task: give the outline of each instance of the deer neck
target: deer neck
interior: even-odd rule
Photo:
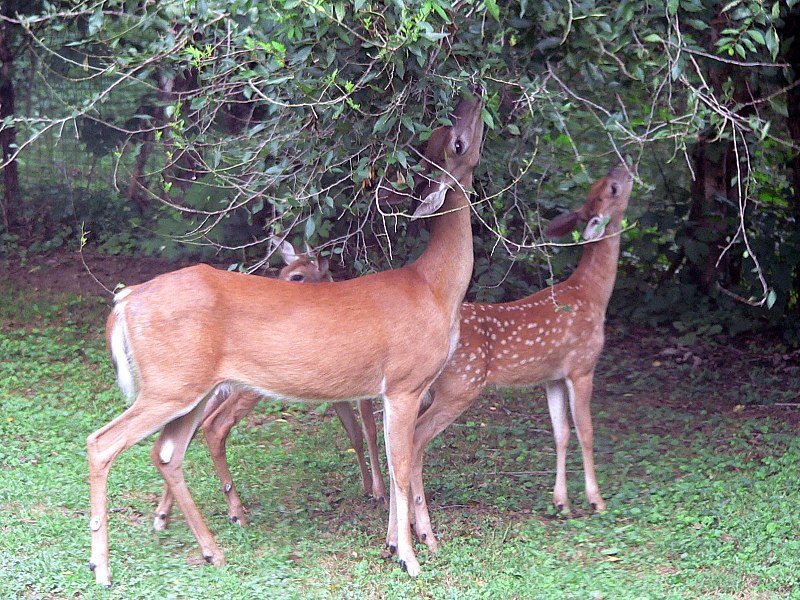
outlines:
[[[461,190],[450,190],[438,215],[432,218],[429,241],[423,254],[411,265],[428,283],[440,299],[457,311],[468,287],[473,267],[473,251],[469,201]]]
[[[616,217],[607,225],[604,235],[604,239],[584,246],[583,253],[576,270],[568,281],[580,284],[587,295],[605,312],[613,290],[617,272],[620,247],[621,217]]]

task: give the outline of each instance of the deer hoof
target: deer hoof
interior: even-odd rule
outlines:
[[[153,527],[154,531],[163,531],[166,529],[168,521],[168,517],[165,513],[161,513],[156,515],[153,522]]]
[[[238,524],[239,522],[239,517],[235,515],[230,515],[229,518],[229,522],[233,524]]]
[[[390,552],[393,554],[396,552],[397,548],[395,545],[391,544],[387,544],[387,546]]]
[[[90,561],[88,565],[89,570],[92,572],[94,572],[96,568],[96,564],[94,562]]]
[[[215,563],[215,559],[213,555],[203,555],[203,557],[206,561],[208,563],[213,565]]]
[[[400,560],[400,565],[403,570],[403,571],[408,572],[408,569],[406,561],[402,560]]]

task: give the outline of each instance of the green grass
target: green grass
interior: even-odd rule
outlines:
[[[223,498],[202,441],[193,443],[184,464],[190,488],[229,562],[220,570],[205,565],[194,540],[178,513],[165,533],[152,532],[152,513],[163,483],[149,460],[149,440],[122,454],[112,469],[109,488],[112,590],[97,588],[87,566],[89,551],[86,436],[124,410],[101,334],[107,308],[96,300],[0,289],[0,598],[243,598],[247,597],[458,598],[800,598],[797,585],[800,569],[800,441],[795,408],[751,408],[759,387],[752,373],[769,373],[769,399],[785,400],[798,390],[796,369],[768,370],[764,351],[747,347],[730,356],[718,345],[693,349],[703,357],[701,364],[655,357],[668,343],[662,336],[613,330],[596,377],[594,406],[598,477],[609,511],[597,516],[584,511],[580,456],[574,435],[568,467],[570,496],[576,511],[569,517],[553,515],[549,500],[553,483],[554,454],[545,402],[539,390],[491,392],[433,444],[427,456],[426,479],[432,517],[443,546],[434,558],[417,546],[424,573],[413,582],[382,549],[386,512],[360,496],[357,467],[337,420],[328,413],[265,401],[230,437],[229,455],[239,489],[249,509],[250,527],[244,530],[228,523]]]

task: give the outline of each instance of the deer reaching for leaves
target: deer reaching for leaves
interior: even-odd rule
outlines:
[[[228,389],[218,389],[206,405],[200,425],[228,505],[229,520],[233,523],[247,526],[244,507],[234,485],[226,455],[226,442],[231,429],[252,410],[262,397],[253,391],[233,390]],[[343,425],[353,448],[361,471],[362,489],[365,495],[372,493],[379,502],[383,503],[386,493],[380,469],[375,421],[372,400],[358,400],[359,408],[364,428],[364,434],[349,402],[334,402],[332,406]],[[320,258],[311,252],[300,253],[287,241],[274,240],[285,263],[279,274],[279,280],[312,283],[332,280],[327,259]],[[156,512],[153,527],[158,532],[166,528],[173,503],[173,495],[166,484]],[[363,449],[365,435],[370,459],[370,468],[366,464]]]
[[[600,511],[605,509],[596,480],[593,452],[593,432],[590,409],[594,370],[603,346],[605,313],[615,282],[620,245],[621,222],[632,190],[632,176],[623,164],[593,184],[584,205],[577,211],[561,215],[552,221],[546,231],[549,236],[560,237],[572,231],[580,222],[587,223],[583,233],[586,243],[578,267],[567,280],[517,301],[503,304],[463,304],[461,308],[461,334],[457,350],[443,372],[431,387],[432,403],[416,422],[411,488],[416,534],[432,553],[437,547],[426,504],[422,478],[423,452],[428,443],[458,417],[480,394],[486,386],[515,387],[545,384],[556,447],[556,478],[553,499],[557,511],[569,510],[566,483],[566,453],[570,434],[566,405],[568,401],[582,452],[586,494],[591,508]]]
[[[459,333],[459,309],[471,277],[473,257],[469,202],[464,190],[471,186],[473,170],[479,160],[483,128],[481,99],[463,99],[452,115],[452,125],[433,130],[424,153],[423,173],[412,194],[421,201],[414,216],[433,216],[428,245],[422,255],[411,265],[346,281],[311,283],[303,285],[226,271],[200,265],[168,273],[118,293],[106,329],[120,387],[132,403],[124,413],[87,437],[90,486],[91,567],[99,584],[110,585],[107,490],[110,467],[121,452],[155,432],[160,432],[150,456],[173,494],[207,561],[220,566],[225,559],[191,496],[181,469],[185,451],[203,416],[207,402],[221,388],[252,390],[264,396],[309,403],[350,401],[383,396],[385,441],[390,483],[390,522],[386,542],[395,547],[400,563],[412,577],[421,571],[412,546],[409,516],[409,494],[414,426],[422,398],[456,347]],[[400,195],[393,189],[387,189],[387,196]]]

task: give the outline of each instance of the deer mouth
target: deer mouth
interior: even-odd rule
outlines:
[[[602,237],[605,231],[606,226],[609,222],[610,218],[601,214],[598,214],[589,219],[582,235],[583,239],[587,241],[594,241]]]

